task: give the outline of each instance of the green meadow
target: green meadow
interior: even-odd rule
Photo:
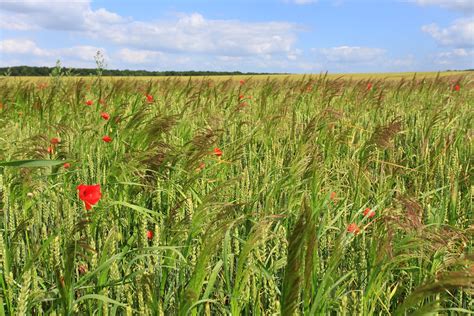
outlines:
[[[319,76],[182,79],[168,78],[70,78],[59,76],[27,80],[0,77],[0,315],[424,315],[428,314],[453,315],[470,314],[474,308],[474,235],[472,195],[472,158],[474,91],[471,77],[466,73],[454,75],[404,76],[393,78],[381,75]],[[100,193],[81,190],[80,185],[100,185]]]

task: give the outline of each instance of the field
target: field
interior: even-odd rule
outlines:
[[[333,73],[316,75],[312,74],[284,74],[262,75],[252,75],[254,76],[242,75],[229,76],[223,75],[214,75],[209,77],[203,76],[178,76],[174,77],[160,76],[147,77],[147,76],[133,78],[138,81],[160,81],[172,79],[174,80],[178,79],[184,81],[192,80],[193,81],[211,80],[215,82],[225,81],[231,79],[236,81],[245,80],[259,81],[264,80],[271,80],[276,79],[288,81],[310,81],[317,80],[322,76],[328,79],[349,81],[368,80],[372,81],[377,80],[392,81],[407,80],[409,81],[414,80],[435,79],[436,77],[454,80],[461,78],[467,78],[472,79],[474,71],[446,71],[442,72],[423,72],[377,73],[367,73],[337,74]],[[7,80],[25,81],[38,83],[49,80],[49,77],[33,76],[24,76],[20,77],[12,77]],[[71,77],[66,77],[62,78],[73,80],[82,79],[86,81],[94,80],[96,77],[80,77],[75,76]],[[109,82],[120,81],[131,77],[122,76],[124,77],[117,76],[113,77],[106,77]],[[6,78],[0,78],[0,80],[6,80]]]
[[[0,315],[296,315],[380,315],[467,314],[474,309],[474,234],[472,196],[473,85],[470,77],[464,74],[454,77],[436,77],[399,80],[369,76],[347,80],[323,75],[288,79],[269,77],[263,80],[223,78],[175,79],[66,78],[59,76],[32,80],[0,79]]]

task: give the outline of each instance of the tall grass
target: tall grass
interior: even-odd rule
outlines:
[[[347,81],[322,76],[287,79],[247,80],[244,84],[231,80],[113,80],[98,77],[95,82],[55,77],[41,84],[10,79],[0,79],[0,161],[37,160],[68,161],[70,169],[54,162],[41,165],[0,164],[0,314],[157,315],[308,315],[331,314],[354,315],[426,313],[467,313],[474,309],[474,277],[472,185],[473,85],[466,76],[453,83],[444,78],[404,81],[373,80],[371,89],[367,89],[367,81]],[[88,212],[75,190],[78,184],[101,184],[103,198]],[[358,224],[359,234],[346,231],[350,223]],[[376,212],[374,218],[363,217],[366,207]],[[111,114],[109,120],[101,119],[101,111]],[[104,134],[114,139],[109,144],[102,140]],[[61,139],[58,145],[49,144],[53,137]],[[222,149],[222,157],[215,156],[214,148]],[[154,102],[148,103],[146,94],[153,96]]]

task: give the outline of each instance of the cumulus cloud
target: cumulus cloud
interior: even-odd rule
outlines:
[[[88,35],[105,39],[115,44],[125,46],[136,49],[175,52],[219,54],[232,56],[258,54],[274,54],[290,52],[296,40],[296,25],[284,22],[244,22],[237,20],[214,20],[206,19],[198,13],[180,15],[176,21],[144,22],[136,21],[124,24],[104,26],[99,30]]]
[[[26,1],[4,2],[1,7],[2,15],[9,16],[15,21],[24,21],[23,24],[10,24],[10,28],[23,29],[41,28],[62,31],[77,31],[89,37],[108,41],[115,44],[141,50],[151,50],[175,52],[222,54],[228,55],[265,54],[286,53],[290,52],[296,40],[296,26],[286,22],[245,22],[238,20],[219,20],[207,19],[199,13],[181,14],[172,20],[151,22],[135,21],[130,18],[126,18],[102,8],[97,10],[92,10],[89,0],[65,1],[24,0]],[[7,29],[6,22],[0,25]]]
[[[8,39],[0,41],[0,53],[5,54],[30,54],[36,56],[47,56],[51,54],[47,51],[38,47],[35,42],[27,39]]]
[[[460,48],[458,49],[453,49],[449,51],[445,51],[437,54],[434,59],[434,63],[441,65],[457,68],[457,69],[474,68],[474,49],[466,49]]]
[[[90,5],[90,0],[76,0],[72,1],[56,0],[23,0],[21,1],[3,1],[0,10],[0,18],[15,21],[23,21],[23,28],[34,29],[42,28],[44,29],[68,31],[83,31],[96,29],[101,24],[123,23],[126,19],[103,8],[93,11]],[[7,29],[8,25],[2,25],[1,26]]]
[[[316,49],[312,50],[322,55],[326,60],[330,62],[347,63],[361,63],[372,62],[378,59],[383,56],[386,52],[384,49],[378,48],[374,48],[354,46],[341,46],[337,47]]]
[[[422,27],[422,31],[432,36],[436,41],[442,45],[446,46],[465,47],[474,47],[474,19],[459,19],[454,21],[452,25],[446,28],[441,28],[435,23],[429,25],[425,25]]]
[[[147,50],[134,50],[125,48],[118,51],[117,56],[120,60],[126,63],[133,64],[145,64],[154,62],[158,59],[163,58],[164,54],[160,52]]]
[[[415,0],[417,4],[421,5],[422,6],[434,5],[449,9],[457,10],[466,12],[470,12],[474,11],[474,2],[471,0]]]
[[[97,51],[101,51],[103,54],[106,61],[110,59],[107,54],[105,49],[99,47],[84,45],[62,48],[51,49],[41,48],[33,41],[29,39],[8,39],[0,41],[0,53],[2,54],[2,58],[16,58],[16,60],[26,60],[30,61],[38,58],[45,63],[50,64],[58,59],[65,59],[74,63],[80,61],[90,66],[94,66],[94,57]],[[37,62],[32,62],[35,64],[40,64]],[[30,64],[29,62],[24,64]]]

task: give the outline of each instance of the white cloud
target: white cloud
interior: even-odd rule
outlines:
[[[312,49],[323,56],[326,60],[330,62],[347,63],[370,63],[375,61],[384,56],[386,50],[379,48],[374,48],[354,46],[341,46],[337,47],[317,49]]]
[[[436,55],[434,59],[434,63],[437,64],[456,68],[457,69],[470,69],[474,68],[474,49],[466,49],[461,48],[457,49],[453,49],[449,51],[442,52]]]
[[[24,22],[24,19],[25,15],[20,14],[16,14],[12,16],[6,14],[2,14],[1,10],[0,13],[0,30],[4,29],[7,30],[26,31],[34,29],[34,28],[31,24]]]
[[[474,19],[459,19],[454,21],[452,25],[446,28],[441,28],[436,24],[426,25],[422,27],[422,31],[429,34],[437,41],[442,45],[448,46],[463,47],[474,47]]]
[[[38,58],[46,64],[52,64],[56,59],[66,60],[73,63],[82,62],[81,64],[86,64],[90,67],[95,65],[94,56],[99,49],[103,54],[106,61],[110,59],[107,54],[105,49],[97,47],[84,45],[75,46],[67,48],[47,49],[38,47],[34,41],[27,39],[8,39],[0,41],[0,53],[2,57],[13,58],[16,60],[26,60],[31,61],[35,64],[34,60],[38,60]],[[29,61],[23,64],[31,64]]]
[[[12,21],[22,21],[22,29],[35,29],[39,28],[55,30],[70,31],[83,31],[97,29],[99,25],[119,23],[127,20],[114,13],[108,11],[102,8],[94,11],[90,6],[90,0],[75,0],[71,1],[57,0],[23,0],[21,1],[3,1],[0,10],[0,18]],[[6,23],[1,23],[0,27],[9,29],[13,28]]]
[[[465,12],[474,11],[474,2],[471,0],[415,0],[417,4],[421,5],[422,6],[434,5],[449,9],[464,11]]]
[[[144,64],[151,63],[163,57],[163,53],[155,51],[143,50],[134,50],[126,48],[118,51],[117,56],[120,60],[126,63],[133,64]]]
[[[101,30],[90,34],[99,38],[104,38],[113,43],[135,49],[190,53],[202,53],[234,56],[260,54],[276,54],[290,52],[296,40],[296,25],[284,22],[244,22],[237,20],[214,20],[206,19],[199,13],[186,14],[173,21],[149,22],[132,22],[123,24],[102,26]]]
[[[300,49],[295,49],[291,51],[287,54],[287,58],[290,60],[294,60],[293,61],[298,59],[299,58],[300,58],[303,53],[304,52]]]
[[[291,51],[296,40],[297,25],[286,22],[246,22],[238,20],[221,20],[207,19],[199,13],[179,14],[173,19],[165,21],[136,21],[130,18],[126,18],[102,8],[94,11],[90,5],[90,0],[66,1],[24,0],[3,2],[0,11],[2,16],[10,17],[10,21],[22,21],[22,24],[1,23],[0,27],[6,28],[27,29],[35,28],[62,31],[73,31],[93,39],[105,40],[111,43],[132,49],[175,52],[217,54],[232,56],[262,54],[285,54]]]
[[[27,39],[9,39],[0,41],[0,53],[5,54],[27,54],[35,56],[47,56],[51,54],[48,51],[41,49],[37,46],[35,42]]]
[[[456,58],[462,58],[472,56],[474,57],[474,50],[458,49],[454,49],[448,52],[443,52],[439,54],[439,57]]]

